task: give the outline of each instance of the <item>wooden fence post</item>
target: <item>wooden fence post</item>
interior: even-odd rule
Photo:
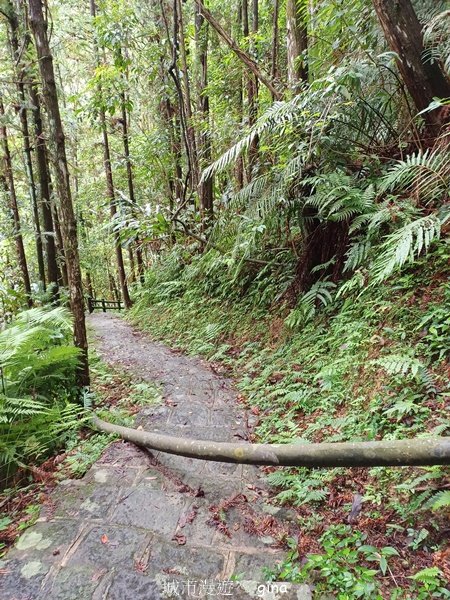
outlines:
[[[105,299],[102,299],[102,306],[103,312],[106,312],[106,304]]]

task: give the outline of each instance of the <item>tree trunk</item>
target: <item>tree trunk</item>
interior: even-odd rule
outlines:
[[[254,126],[256,122],[258,114],[258,77],[249,75],[247,81],[248,117],[248,123],[250,128]],[[259,140],[257,135],[252,140],[248,152],[248,158],[247,181],[250,182],[253,177],[258,159]],[[258,31],[259,22],[258,5],[258,0],[252,0],[251,33],[255,35]],[[250,35],[250,31],[248,5],[248,0],[243,0],[243,34],[246,38]],[[250,47],[254,55],[256,55],[256,48],[254,40]]]
[[[382,441],[326,443],[255,444],[219,442],[183,438],[139,430],[108,423],[95,416],[91,419],[93,427],[103,432],[116,434],[126,440],[147,448],[182,456],[205,460],[243,464],[308,467],[312,468],[327,467],[420,466],[446,464],[450,464],[450,437]]]
[[[43,249],[39,212],[34,174],[31,150],[29,129],[26,105],[26,99],[24,79],[26,78],[27,70],[22,59],[23,52],[27,50],[30,43],[29,33],[25,33],[23,41],[23,50],[19,50],[19,24],[17,16],[11,3],[10,7],[8,20],[11,34],[10,38],[12,55],[13,69],[16,79],[16,83],[19,99],[19,104],[16,109],[19,117],[23,142],[24,162],[29,185],[30,197],[35,227],[35,237],[37,261],[40,281],[41,281],[45,291],[46,283]]]
[[[104,154],[104,164],[106,180],[107,195],[109,199],[111,221],[114,225],[117,210],[112,171],[108,136],[106,122],[105,112],[102,108],[100,111],[100,119],[103,138]],[[119,232],[115,230],[113,233],[116,257],[116,261],[123,301],[126,308],[130,308],[132,304],[129,294],[122,249]]]
[[[111,162],[105,110],[102,106],[99,111],[100,115],[100,122],[103,140],[104,156],[104,165],[106,181],[107,195],[109,200],[111,220],[113,227],[117,212],[117,208],[115,195]],[[122,249],[121,245],[119,232],[115,230],[113,233],[117,267],[124,305],[128,310],[132,305],[129,294]],[[96,16],[96,7],[95,0],[90,0],[90,9],[92,18]],[[94,48],[97,66],[99,61],[97,42]],[[99,87],[98,92],[102,96],[102,91]]]
[[[450,97],[450,83],[440,67],[438,62],[424,59],[424,50],[422,29],[410,0],[373,0],[374,7],[390,49],[396,53],[398,57],[397,61],[402,78],[413,100],[418,111],[422,111],[428,107],[434,97],[445,98]],[[423,117],[432,134],[437,134],[442,124],[443,111],[435,110],[430,112],[424,113]]]
[[[74,333],[75,343],[81,352],[81,364],[78,375],[78,383],[82,386],[89,386],[88,346],[85,323],[84,303],[81,272],[78,252],[77,229],[71,194],[69,175],[66,154],[65,139],[58,102],[58,98],[55,80],[52,56],[47,37],[47,24],[44,18],[41,0],[29,0],[30,16],[30,23],[35,41],[39,66],[43,87],[44,99],[49,119],[51,141],[54,147],[55,169],[61,219],[61,225],[68,277],[71,309],[74,317]]]
[[[328,275],[335,284],[341,277],[349,242],[349,225],[346,221],[336,222],[319,222],[315,217],[311,215],[303,246],[303,251],[297,263],[295,278],[286,292],[286,296],[293,304],[297,301],[299,294],[304,293],[318,280],[318,274],[320,277]],[[334,262],[326,269],[315,275],[312,271],[315,267],[330,262],[334,257]]]
[[[125,95],[123,92],[121,105],[122,113],[122,134],[125,158],[126,160],[127,180],[132,214],[134,217],[136,213],[135,207],[136,203],[134,188],[133,172],[129,147],[129,135],[128,116],[126,106],[126,100]],[[144,283],[144,266],[141,247],[139,238],[136,236],[135,242],[136,246],[136,253],[137,267],[139,279],[142,284]],[[132,248],[129,246],[130,260],[130,264],[132,271],[132,281],[135,282],[134,265],[134,260],[132,263]]]
[[[243,102],[244,98],[243,93],[243,79],[242,74],[240,71],[239,79],[236,86],[237,108],[239,119],[239,121],[242,125],[244,112],[243,107]],[[235,171],[235,175],[237,183],[237,189],[240,190],[244,187],[244,159],[242,155],[239,155],[236,162]],[[243,10],[243,0],[239,0],[236,23],[237,27],[237,38],[239,39],[242,34]]]
[[[201,167],[208,166],[211,162],[211,138],[209,128],[209,97],[207,93],[208,77],[208,26],[205,21],[199,6],[197,5],[195,17],[195,32],[197,53],[198,73],[198,84],[197,84],[199,108],[204,126],[203,130],[199,137],[199,142],[198,147],[201,148],[202,153],[200,158],[201,162]],[[200,207],[202,219],[202,229],[205,230],[211,224],[213,216],[213,178],[210,177],[204,181],[202,180],[199,186],[199,191]]]
[[[43,236],[45,247],[45,252],[47,272],[47,281],[53,288],[52,292],[55,300],[58,294],[58,270],[55,239],[55,234],[51,206],[51,200],[49,180],[49,170],[47,150],[42,124],[40,100],[38,94],[35,84],[32,83],[29,90],[30,94],[30,99],[33,106],[32,112],[34,121],[35,143],[38,172],[40,200],[41,204],[43,218],[44,232]]]
[[[93,287],[92,279],[91,275],[89,271],[87,271],[86,274],[86,285],[88,293],[88,294],[91,298],[95,298],[95,293]]]
[[[292,0],[286,0],[286,29],[288,80],[289,85],[295,92],[301,80],[305,82],[308,80],[308,72],[304,54],[307,49],[307,34],[306,15],[307,9],[304,5],[304,0]],[[299,7],[300,1],[303,3],[300,9]]]
[[[0,124],[0,136],[3,152],[3,174],[1,177],[3,189],[7,198],[13,227],[13,232],[16,249],[18,263],[21,271],[25,292],[27,296],[28,307],[32,307],[31,288],[30,279],[21,229],[21,225],[16,193],[12,163],[8,140],[6,125]],[[3,120],[5,115],[3,100],[0,95],[0,119]]]
[[[189,150],[191,171],[192,189],[197,189],[200,179],[200,172],[197,143],[193,121],[191,90],[187,59],[184,26],[181,0],[175,0],[175,7],[174,16],[177,20],[174,32],[178,32],[178,39],[174,41],[176,51],[178,45],[183,80],[184,94],[184,105],[186,121],[186,134],[189,145]]]
[[[130,267],[129,271],[130,273],[129,281],[134,284],[136,281],[135,267],[135,263],[133,251],[132,247],[129,243],[128,248],[128,256]]]
[[[51,200],[51,210],[55,233],[55,245],[58,273],[58,281],[61,286],[67,288],[69,285],[67,268],[66,264],[66,260],[63,243],[63,239],[60,224],[58,210],[55,202]],[[49,179],[50,196],[53,196],[50,178]]]
[[[272,67],[271,72],[272,80],[275,81],[278,79],[278,62],[279,40],[279,29],[278,25],[279,15],[279,0],[274,0],[273,17],[273,25],[272,48]],[[272,99],[275,100],[274,96],[272,94]]]

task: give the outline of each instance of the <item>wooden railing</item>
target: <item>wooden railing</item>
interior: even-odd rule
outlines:
[[[121,310],[122,306],[120,301],[107,300],[103,299],[96,299],[91,297],[87,297],[87,305],[89,313],[91,313],[96,309],[101,309],[104,313],[108,310]]]

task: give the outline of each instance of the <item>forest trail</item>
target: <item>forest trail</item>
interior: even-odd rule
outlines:
[[[273,567],[284,555],[276,546],[275,537],[292,530],[289,511],[271,506],[259,469],[252,466],[210,462],[141,450],[131,444],[119,441],[111,444],[82,480],[69,480],[59,484],[44,507],[37,523],[23,534],[2,565],[3,575],[0,579],[0,597],[4,600],[56,599],[61,600],[145,600],[163,598],[281,598],[285,600],[310,598],[309,587],[287,584],[278,594],[262,589],[263,567]],[[101,313],[90,316],[90,324],[95,336],[95,346],[105,362],[134,374],[140,379],[161,384],[164,400],[163,405],[143,407],[136,418],[136,425],[151,430],[175,435],[222,441],[246,440],[250,418],[240,405],[229,381],[217,375],[201,360],[185,356],[149,339],[118,317]]]

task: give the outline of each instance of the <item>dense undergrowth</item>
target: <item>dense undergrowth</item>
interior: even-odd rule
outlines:
[[[232,372],[248,408],[259,417],[253,441],[284,442],[302,439],[310,442],[389,439],[448,434],[448,362],[450,323],[448,313],[450,289],[447,279],[450,254],[445,243],[439,243],[429,254],[387,281],[355,290],[345,281],[310,298],[305,294],[293,309],[282,302],[284,277],[275,278],[269,269],[249,281],[235,280],[223,257],[212,251],[193,257],[184,249],[176,249],[159,261],[147,275],[146,287],[131,315],[133,320],[152,334],[191,353],[206,355],[218,370]],[[445,518],[449,511],[448,470],[442,467],[422,468],[320,469],[267,469],[267,479],[274,487],[275,501],[296,507],[301,533],[299,540],[288,540],[291,550],[288,561],[269,576],[314,583],[318,592],[337,593],[337,598],[378,597],[413,598],[448,597],[443,583],[449,576]]]

